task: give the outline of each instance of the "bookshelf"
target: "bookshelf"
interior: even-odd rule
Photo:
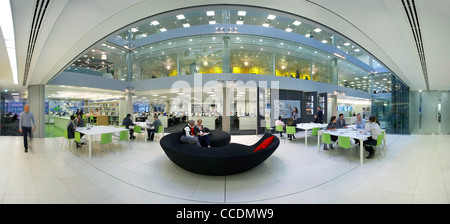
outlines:
[[[102,102],[92,102],[87,106],[85,106],[87,110],[90,114],[92,110],[95,113],[97,109],[100,115],[108,116],[108,124],[111,125],[120,125],[119,101],[106,101]],[[94,119],[95,121],[95,116]]]

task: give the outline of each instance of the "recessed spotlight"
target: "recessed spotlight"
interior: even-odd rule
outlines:
[[[329,41],[325,40],[320,41],[323,43],[327,43]]]
[[[344,46],[349,46],[351,44],[347,42],[348,43],[344,43]]]
[[[157,21],[152,21],[151,24],[157,26],[155,25],[159,25],[159,22]]]
[[[161,28],[160,31],[163,32],[167,31],[167,29],[165,28]]]
[[[236,24],[241,25],[245,23],[242,21],[236,21]]]
[[[216,24],[216,21],[209,21],[209,24]]]
[[[274,15],[268,15],[267,19],[272,20],[273,20],[277,17]]]
[[[294,30],[290,28],[286,28],[285,31],[288,32],[292,32]]]
[[[182,20],[186,18],[185,17],[183,14],[178,15],[176,16],[178,20]]]
[[[270,25],[266,23],[265,23],[261,26],[267,27],[271,26]]]
[[[214,16],[215,14],[215,12],[213,11],[206,11],[207,16]]]
[[[320,28],[316,28],[315,30],[314,28],[314,32],[318,33],[322,31]]]
[[[297,26],[301,24],[301,22],[299,21],[295,21],[294,20],[293,25]]]
[[[238,11],[238,16],[246,16],[246,11]]]
[[[190,24],[186,23],[182,25],[184,26],[182,27],[190,27]]]

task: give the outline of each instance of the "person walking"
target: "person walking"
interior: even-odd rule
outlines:
[[[29,106],[28,104],[24,106],[24,111],[20,114],[19,127],[19,132],[23,134],[24,140],[25,153],[27,153],[28,149],[28,134],[31,142],[32,136],[32,131],[31,129],[33,124],[33,131],[37,130],[36,129],[36,126],[33,113],[31,112],[29,112]]]

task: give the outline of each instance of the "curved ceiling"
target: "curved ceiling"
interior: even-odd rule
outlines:
[[[4,45],[0,44],[0,89],[15,89],[26,90],[28,85],[45,84],[57,74],[83,51],[91,46],[99,40],[132,23],[144,18],[164,12],[187,7],[211,5],[212,10],[218,2],[210,0],[197,0],[185,1],[177,0],[155,1],[133,0],[79,0],[75,1],[63,0],[50,0],[37,37],[29,67],[28,77],[23,87],[24,75],[27,53],[35,6],[41,0],[13,0],[12,4],[16,43],[19,80],[19,85],[13,85],[11,70],[4,66],[9,64]],[[229,0],[219,4],[234,4],[256,6],[278,10],[308,18],[331,28],[352,40],[364,48],[377,58],[413,89],[426,89],[426,84],[414,38],[402,1],[382,0],[377,1],[367,0],[356,1],[352,0],[329,1],[325,0],[280,0],[276,1],[260,0]],[[450,44],[442,40],[450,34],[446,23],[450,18],[450,1],[440,0],[429,1],[421,0],[415,0],[418,16],[421,26],[425,56],[427,60],[427,65],[430,90],[450,90],[450,76],[445,74]],[[0,41],[5,42],[0,35]]]

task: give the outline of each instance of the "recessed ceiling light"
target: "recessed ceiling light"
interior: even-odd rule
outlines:
[[[294,30],[290,28],[286,28],[285,31],[290,32],[292,32]]]
[[[151,24],[154,25],[159,25],[159,22],[157,21],[152,21]]]
[[[274,15],[268,15],[267,19],[272,20],[273,20],[277,17]]]
[[[261,26],[267,27],[271,26],[270,25],[266,23],[265,23]]]
[[[165,28],[161,28],[160,31],[163,32],[167,31],[167,29]]]
[[[139,30],[138,29],[133,27],[132,29],[131,27],[131,31],[134,32],[138,32]]]
[[[320,28],[316,28],[317,29],[313,29],[315,30],[313,31],[318,33],[322,31]]]
[[[245,16],[246,15],[246,11],[238,11],[238,16]]]
[[[176,16],[178,20],[186,19],[184,18],[186,17],[182,14]]]
[[[297,26],[301,24],[301,22],[299,21],[295,21],[294,20],[293,25]]]
[[[236,24],[241,25],[245,23],[242,21],[236,21]]]
[[[358,49],[353,50],[356,52],[357,52],[361,51]]]
[[[323,40],[320,42],[324,43],[327,43],[327,40]]]
[[[184,26],[182,27],[190,27],[190,24],[186,23],[182,25]]]
[[[348,43],[344,43],[344,46],[349,46],[351,44],[347,42]]]
[[[209,24],[216,24],[216,21],[209,21]]]
[[[310,34],[306,34],[305,37],[310,37],[311,35]]]
[[[215,15],[214,11],[206,11],[207,16],[214,16]]]

